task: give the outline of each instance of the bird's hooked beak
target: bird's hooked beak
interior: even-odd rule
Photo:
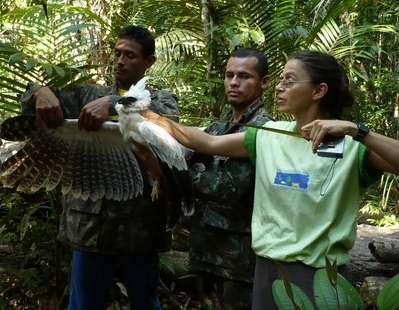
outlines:
[[[137,98],[133,97],[122,97],[118,100],[118,104],[119,103],[125,106],[130,105],[137,101]]]

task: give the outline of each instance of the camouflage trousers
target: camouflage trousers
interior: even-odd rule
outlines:
[[[243,282],[239,281],[235,281],[217,276],[207,272],[198,271],[196,272],[199,297],[201,304],[201,309],[212,310],[247,310],[251,309],[252,293],[252,283]]]

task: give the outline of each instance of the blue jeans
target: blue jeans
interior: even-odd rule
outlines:
[[[134,255],[106,255],[95,253],[73,250],[73,259],[70,298],[69,310],[105,310],[108,299],[110,287],[117,270],[126,288],[129,298],[131,310],[160,310],[160,303],[157,294],[157,287],[159,279],[159,258],[158,254]]]

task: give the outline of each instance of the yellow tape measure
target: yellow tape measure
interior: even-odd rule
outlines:
[[[214,121],[237,125],[239,126],[243,126],[250,127],[273,132],[277,133],[291,136],[299,138],[302,138],[302,135],[298,132],[289,131],[275,128],[271,128],[257,125],[241,123],[223,121],[215,119]],[[109,116],[108,120],[113,121],[118,121],[118,115],[114,115],[116,116]],[[179,116],[179,118],[203,119],[202,118],[190,117],[183,117]],[[176,117],[176,115],[159,114],[165,117],[171,116]]]

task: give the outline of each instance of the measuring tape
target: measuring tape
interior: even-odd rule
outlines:
[[[302,135],[298,132],[294,132],[275,128],[271,128],[257,125],[249,124],[224,121],[216,119],[212,120],[210,121],[221,122],[240,126],[244,126],[273,132],[286,135],[293,136],[293,137],[302,138]],[[171,117],[176,117],[188,119],[197,119],[204,120],[204,118],[192,117],[180,117],[176,115],[159,114],[164,117],[166,117],[170,116]],[[118,121],[118,115],[114,115],[116,116],[110,116],[107,120],[114,121]]]

